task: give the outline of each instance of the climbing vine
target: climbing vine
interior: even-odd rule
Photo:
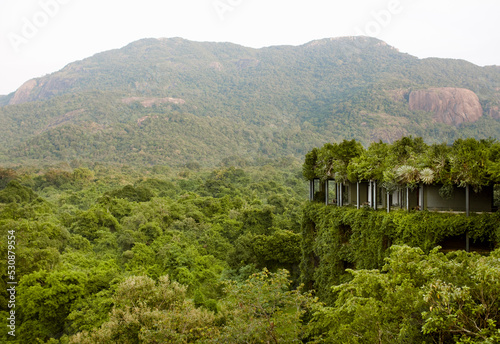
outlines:
[[[370,209],[359,209],[344,207],[326,206],[320,203],[312,202],[304,208],[302,230],[302,249],[303,255],[301,264],[302,282],[308,287],[315,290],[320,298],[326,302],[332,302],[331,287],[350,279],[351,275],[344,271],[349,268],[362,269],[378,269],[382,267],[391,245],[407,245],[420,248],[428,253],[447,239],[469,236],[471,243],[498,243],[500,235],[500,213],[482,214],[472,214],[469,218],[464,214],[436,213],[425,211],[416,211],[412,212],[398,211],[387,213]]]

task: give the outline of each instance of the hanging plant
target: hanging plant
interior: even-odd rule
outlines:
[[[444,199],[448,200],[452,198],[453,196],[454,186],[451,184],[444,184],[439,190],[439,195]]]
[[[307,179],[319,178],[323,181],[332,178],[344,182],[348,180],[352,182],[372,180],[377,180],[392,190],[395,184],[406,186],[413,189],[420,183],[431,184],[449,184],[464,187],[468,184],[477,193],[484,185],[491,185],[500,180],[500,143],[494,143],[490,140],[460,139],[456,140],[451,148],[445,144],[426,146],[421,138],[408,137],[397,141],[391,145],[382,142],[372,143],[368,149],[364,150],[361,145],[353,140],[349,141],[345,140],[341,143],[325,144],[321,149],[315,148],[307,154],[303,167],[303,175]],[[442,190],[445,197],[452,191],[446,188]]]
[[[418,183],[420,179],[420,175],[418,169],[412,166],[408,165],[401,165],[403,166],[399,166],[395,171],[395,174],[399,183],[404,184],[410,187],[410,188],[414,188]]]
[[[398,188],[398,177],[394,170],[383,171],[383,180],[382,187],[384,187],[387,191],[391,193],[397,190]]]
[[[420,177],[421,181],[425,184],[432,184],[434,180],[434,172],[432,169],[428,168],[424,168],[424,169],[420,171]]]

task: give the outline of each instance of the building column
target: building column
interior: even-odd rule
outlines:
[[[368,205],[371,209],[373,207],[372,196],[372,182],[370,179],[368,187]]]
[[[314,196],[314,180],[310,180],[309,187],[309,201],[312,201]]]
[[[470,214],[470,193],[469,186],[467,183],[466,188],[466,216],[468,217]]]
[[[408,212],[410,208],[409,205],[409,189],[407,185],[406,190],[406,209]]]
[[[328,205],[329,193],[329,182],[328,178],[325,182],[325,205]]]
[[[419,186],[419,210],[424,210],[424,194],[423,189],[424,187],[423,183],[420,183]]]
[[[356,193],[357,201],[357,209],[360,209],[360,184],[358,180],[357,182],[357,195]]]
[[[400,209],[403,209],[403,202],[402,204],[404,195],[404,189],[398,186],[398,199],[400,207]]]
[[[373,209],[376,210],[377,210],[377,183],[375,180],[373,183]]]
[[[343,182],[339,183],[339,200],[340,206],[343,206],[343,183],[341,183]]]
[[[390,195],[388,189],[387,191],[387,199],[386,203],[387,201],[386,207],[387,205],[387,213],[390,213]]]

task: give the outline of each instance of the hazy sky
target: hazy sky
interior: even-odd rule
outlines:
[[[373,36],[383,40],[402,51],[419,57],[440,57],[464,59],[479,65],[500,65],[500,0],[494,0],[315,0],[140,0],[0,0],[0,94],[7,94],[16,90],[23,82],[58,70],[71,62],[85,58],[102,51],[118,48],[138,39],[149,37],[180,37],[197,41],[226,41],[256,48],[273,45],[299,45],[315,39],[344,36],[362,35]]]

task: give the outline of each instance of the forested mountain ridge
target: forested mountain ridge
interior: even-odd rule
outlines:
[[[408,134],[422,136],[428,142],[451,141],[460,136],[498,137],[500,133],[500,67],[479,67],[465,61],[442,59],[420,59],[400,52],[377,39],[362,37],[314,40],[301,46],[278,46],[254,49],[228,43],[193,42],[179,38],[139,40],[119,49],[104,52],[70,64],[58,72],[27,82],[14,93],[0,98],[0,161],[9,163],[44,159],[52,161],[75,159],[151,164],[163,163],[182,164],[192,161],[212,165],[231,155],[250,159],[290,156],[300,157],[313,147],[328,142],[354,138],[365,144],[375,140],[392,141]],[[441,101],[443,96],[453,110],[434,107],[432,102]],[[417,97],[415,91],[427,91]],[[455,98],[450,101],[448,94],[453,94]],[[474,115],[470,116],[463,111],[471,111]],[[459,115],[464,120],[453,120]]]

